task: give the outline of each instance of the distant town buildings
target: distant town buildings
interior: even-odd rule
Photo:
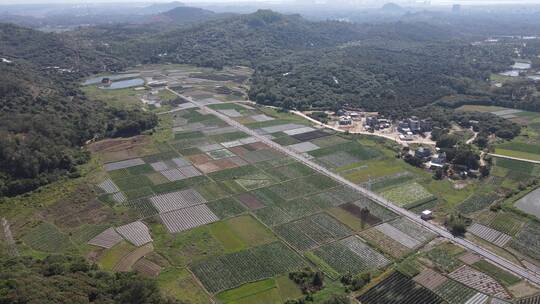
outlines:
[[[425,160],[427,160],[430,156],[431,158],[432,153],[430,149],[425,147],[420,147],[414,151],[416,152],[414,153],[415,157]]]
[[[415,116],[411,117],[406,119],[398,122],[398,131],[403,134],[410,135],[417,134],[425,132],[430,132],[433,128],[431,119],[424,119],[420,120]]]

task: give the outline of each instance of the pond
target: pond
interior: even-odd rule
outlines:
[[[124,79],[129,78],[138,77],[140,73],[133,73],[129,74],[125,74],[111,75],[107,75],[96,77],[89,79],[85,80],[83,83],[84,86],[96,84],[100,84],[103,78],[109,78],[111,81]]]
[[[535,216],[540,219],[540,188],[537,188],[537,189],[531,192],[516,202],[515,207],[522,211]]]
[[[121,89],[144,85],[143,84],[146,82],[142,79],[140,78],[137,78],[133,79],[125,80],[114,82],[109,86],[105,87],[100,87],[100,88],[108,90]]]

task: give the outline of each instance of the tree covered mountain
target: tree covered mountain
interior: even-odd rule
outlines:
[[[362,43],[334,49],[300,54],[279,59],[259,66],[251,80],[250,98],[260,103],[293,108],[306,109],[312,107],[336,108],[344,104],[359,106],[374,111],[380,111],[397,116],[405,111],[429,104],[444,96],[459,94],[476,94],[484,89],[485,81],[493,71],[501,70],[511,64],[511,48],[498,48],[477,46],[457,41],[428,43],[402,39],[401,41],[378,43]]]
[[[77,175],[76,166],[87,160],[88,156],[80,147],[86,140],[108,136],[134,135],[157,124],[157,119],[151,115],[138,111],[125,111],[109,108],[100,102],[87,99],[78,88],[78,81],[82,75],[109,69],[117,69],[125,65],[122,61],[57,35],[44,33],[11,25],[0,26],[0,57],[9,60],[0,62],[0,196],[20,194],[55,180],[66,173]]]

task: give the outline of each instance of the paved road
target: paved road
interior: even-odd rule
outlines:
[[[520,158],[503,155],[491,153],[487,153],[490,155],[496,157],[509,159],[521,161],[533,163],[538,164],[540,164],[540,161],[538,161],[527,159]]]
[[[317,164],[303,156],[287,148],[282,146],[263,136],[257,133],[253,130],[239,123],[225,115],[219,112],[199,103],[191,98],[180,94],[170,89],[168,90],[184,99],[189,101],[203,109],[209,113],[214,115],[221,119],[230,125],[256,138],[275,149],[296,159],[311,168],[334,179],[339,182],[348,186],[356,190],[377,203],[401,215],[406,217],[436,234],[446,238],[455,243],[460,245],[481,256],[493,263],[510,272],[524,278],[537,285],[540,285],[540,273],[536,273],[513,263],[467,240],[453,237],[447,230],[437,225],[424,221],[417,215],[403,208],[397,206],[377,194],[357,185]]]

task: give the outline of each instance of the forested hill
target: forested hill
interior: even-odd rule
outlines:
[[[120,57],[126,57],[137,62],[164,62],[187,63],[219,68],[225,65],[234,65],[239,64],[252,66],[301,51],[312,50],[338,46],[345,43],[367,40],[404,41],[410,40],[419,41],[452,39],[457,34],[445,28],[429,26],[425,24],[387,24],[363,25],[338,21],[311,22],[298,15],[285,15],[265,10],[261,10],[252,14],[242,15],[166,31],[156,31],[151,28],[121,27],[104,26],[83,29],[75,34],[88,40],[99,41],[111,46],[109,51]]]
[[[125,112],[108,108],[102,103],[86,99],[78,89],[78,83],[74,81],[86,73],[100,71],[105,68],[114,68],[123,66],[122,61],[79,45],[73,48],[64,38],[54,34],[47,34],[11,25],[0,24],[0,57],[7,60],[0,60],[0,196],[20,194],[52,181],[66,174],[76,175],[76,165],[85,162],[88,156],[80,147],[87,140],[95,137],[125,135],[131,135],[153,126],[156,122],[155,117],[137,111]]]
[[[484,47],[457,41],[420,43],[404,40],[396,40],[386,42],[358,44],[322,52],[318,51],[286,57],[259,66],[252,78],[250,98],[260,103],[303,109],[314,107],[336,108],[344,104],[354,105],[396,116],[403,114],[408,110],[429,104],[444,96],[459,94],[473,95],[483,94],[486,84],[485,80],[494,71],[503,69],[511,64],[512,48],[490,46]]]

